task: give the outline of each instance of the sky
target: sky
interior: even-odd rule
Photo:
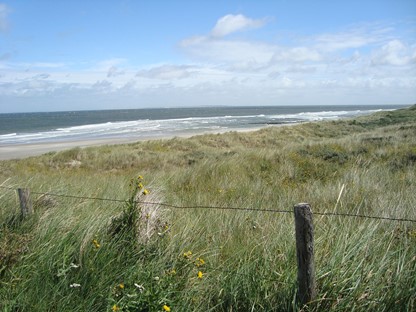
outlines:
[[[341,0],[333,1],[269,0],[151,1],[73,0],[69,1],[43,0],[0,0],[0,113],[19,112],[169,107],[241,105],[350,105],[373,104],[416,104],[416,0]]]

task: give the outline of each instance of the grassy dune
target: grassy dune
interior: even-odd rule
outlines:
[[[122,145],[75,149],[20,160],[0,162],[0,185],[12,188],[25,187],[31,188],[35,214],[23,221],[19,217],[15,191],[0,188],[0,311],[295,311],[301,309],[296,302],[296,261],[293,217],[291,213],[190,208],[180,209],[161,205],[135,204],[135,200],[188,207],[207,206],[289,210],[298,202],[310,202],[313,211],[346,213],[416,219],[416,106],[406,109],[380,113],[351,120],[311,123],[285,127],[270,127],[250,133],[233,132],[217,135],[203,135],[185,139],[159,140]],[[315,255],[318,290],[317,300],[304,307],[304,311],[416,311],[416,223],[315,215]],[[119,202],[41,195],[33,192],[126,200]]]

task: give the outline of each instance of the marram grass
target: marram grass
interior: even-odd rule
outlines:
[[[15,161],[0,161],[0,185],[12,188],[26,187],[31,189],[35,214],[23,221],[19,215],[19,203],[13,190],[0,188],[0,311],[298,311],[416,311],[416,223],[349,217],[314,215],[315,259],[318,294],[316,299],[303,308],[296,303],[296,261],[293,214],[266,212],[261,209],[290,210],[297,202],[309,202],[315,211],[416,219],[416,111],[414,107],[350,120],[311,123],[287,127],[271,127],[249,133],[232,132],[219,135],[204,135],[186,139],[157,140],[123,145],[76,149]],[[156,204],[159,202],[182,207],[208,206],[260,209],[255,211],[190,208],[179,209]],[[75,195],[81,197],[120,199],[119,202],[51,196],[51,194]],[[135,204],[142,200],[149,204]]]

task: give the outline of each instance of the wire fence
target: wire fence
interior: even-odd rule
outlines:
[[[195,209],[218,210],[250,211],[274,213],[293,213],[293,210],[280,210],[268,208],[239,207],[221,206],[198,205],[184,206],[165,203],[161,202],[141,201],[134,201],[135,204],[148,205],[156,205],[174,209]],[[371,219],[404,222],[411,222],[416,223],[416,219],[392,217],[377,216],[373,215],[358,214],[335,212],[313,212],[314,215],[327,216],[345,217],[358,218]],[[48,192],[42,192],[30,191],[31,194],[46,196],[77,199],[82,200],[87,200],[102,201],[122,203],[126,203],[128,201],[124,199],[117,199],[97,197],[79,196],[76,195],[60,194]],[[15,191],[15,188],[0,185],[0,188]]]

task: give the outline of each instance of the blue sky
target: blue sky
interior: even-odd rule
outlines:
[[[65,110],[218,105],[313,105],[360,104],[412,104],[416,102],[416,0],[307,1],[238,1],[234,0],[224,1],[41,1],[0,1],[0,112],[48,111]]]

